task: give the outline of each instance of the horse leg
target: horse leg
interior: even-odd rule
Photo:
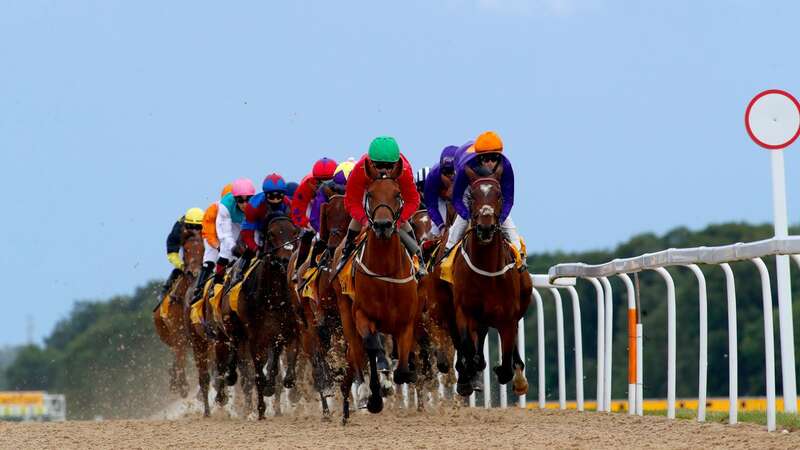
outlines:
[[[267,362],[263,350],[258,348],[255,346],[251,346],[250,350],[254,368],[254,373],[257,395],[257,406],[258,420],[264,420],[265,416],[266,406],[265,399],[267,382],[264,372],[264,367]]]
[[[188,395],[189,387],[186,375],[186,362],[187,344],[184,339],[180,339],[176,352],[176,365],[177,387],[181,398],[186,398]]]
[[[515,323],[513,326],[505,325],[499,328],[499,330],[503,352],[501,365],[494,367],[494,371],[500,384],[504,385],[511,381],[513,376],[512,363],[512,354],[516,352],[516,343],[517,327]]]
[[[383,408],[383,400],[381,394],[381,387],[379,379],[379,375],[377,365],[377,356],[382,347],[378,334],[373,332],[364,338],[364,345],[367,351],[370,369],[370,378],[369,387],[371,392],[367,404],[368,411],[373,414],[381,412]]]
[[[416,382],[417,376],[415,368],[410,367],[409,361],[412,355],[414,336],[414,322],[408,324],[402,332],[397,340],[398,359],[398,366],[394,373],[394,380],[396,384],[411,383]]]
[[[514,368],[513,387],[515,394],[520,395],[527,394],[528,390],[528,382],[527,382],[524,369],[525,365],[520,356],[518,347],[515,344],[513,354]]]
[[[204,409],[204,417],[210,417],[210,408],[208,399],[210,379],[209,369],[208,364],[209,360],[208,355],[208,343],[202,337],[194,336],[192,338],[192,344],[195,362],[198,373],[198,378],[200,391],[199,393]]]
[[[350,416],[350,402],[351,390],[354,377],[354,371],[352,366],[348,366],[344,377],[340,385],[340,391],[343,399],[342,408],[342,425],[346,425]]]
[[[267,356],[266,369],[266,377],[264,383],[263,396],[270,397],[275,396],[275,380],[277,376],[280,356],[280,351],[279,344],[273,343],[269,348]]]
[[[471,381],[475,373],[475,367],[474,360],[475,350],[474,343],[471,338],[468,320],[461,308],[456,308],[456,319],[458,326],[459,339],[458,352],[457,351],[458,358],[456,368],[458,372],[457,393],[464,397],[470,396],[474,390],[472,386]]]
[[[488,327],[480,326],[478,329],[476,343],[476,351],[474,357],[476,371],[474,373],[470,382],[474,391],[478,391],[482,392],[484,388],[483,382],[482,371],[486,370],[487,363],[484,357],[484,347],[486,335],[488,334]]]
[[[287,389],[291,389],[295,387],[296,373],[296,367],[299,343],[296,336],[290,339],[286,347],[286,352],[287,366],[285,371],[285,375],[283,379],[283,386]]]
[[[215,362],[216,370],[214,387],[216,391],[215,401],[218,405],[222,406],[226,404],[228,399],[227,398],[225,378],[227,367],[227,363],[229,355],[229,347],[226,342],[216,341],[214,344]]]
[[[247,416],[253,409],[253,405],[252,401],[253,397],[253,392],[256,376],[255,372],[253,368],[254,364],[254,360],[252,357],[252,352],[248,345],[242,345],[239,350],[239,355],[249,355],[251,358],[242,357],[238,358],[237,366],[241,382],[240,384],[244,399],[244,409]]]
[[[227,362],[226,373],[226,384],[229,386],[234,386],[238,380],[237,364],[238,358],[238,344],[231,342],[229,345],[229,354]]]

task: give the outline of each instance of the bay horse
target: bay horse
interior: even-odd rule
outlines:
[[[370,376],[367,409],[372,413],[379,413],[383,408],[377,361],[379,354],[384,353],[379,333],[390,334],[397,343],[398,355],[398,365],[393,374],[395,384],[416,383],[416,371],[411,361],[415,340],[415,328],[421,312],[413,263],[398,235],[398,223],[403,203],[397,178],[403,168],[399,165],[389,177],[380,178],[372,166],[367,164],[367,173],[373,181],[366,191],[364,202],[369,224],[363,246],[355,252],[353,263],[355,267],[353,295],[343,295],[341,288],[341,277],[351,276],[344,272],[340,275],[340,283],[335,283],[340,313],[347,346],[348,370],[341,385],[343,400],[343,424],[349,419],[349,393],[354,379],[363,380],[365,355],[369,364]],[[341,257],[341,244],[336,253],[335,261]]]
[[[486,365],[482,350],[485,337],[489,327],[497,329],[502,343],[502,363],[494,368],[499,383],[505,385],[513,379],[514,392],[518,395],[526,393],[528,386],[524,371],[525,364],[520,357],[517,345],[518,322],[525,314],[532,298],[532,282],[527,272],[523,273],[516,269],[514,260],[500,227],[500,214],[503,199],[499,180],[493,177],[481,178],[468,171],[470,178],[469,194],[472,200],[470,205],[471,227],[466,233],[453,263],[453,300],[458,337],[458,393],[463,396],[471,395],[473,388],[471,382]]]
[[[188,383],[186,379],[186,355],[189,344],[189,303],[193,286],[201,268],[203,253],[203,241],[199,230],[192,230],[185,228],[182,235],[182,243],[184,266],[183,273],[176,279],[167,295],[153,312],[153,320],[156,331],[160,338],[174,352],[174,360],[170,372],[170,388],[184,398],[188,395]],[[164,301],[168,302],[167,313],[163,318],[161,312]]]
[[[333,335],[341,335],[341,322],[335,293],[332,286],[334,279],[332,268],[332,259],[336,248],[342,241],[351,219],[344,206],[344,196],[331,190],[328,202],[321,206],[320,217],[320,239],[327,243],[328,248],[322,255],[314,277],[308,283],[307,288],[305,282],[295,283],[291,275],[288,280],[291,294],[300,315],[300,342],[312,365],[312,375],[315,389],[319,393],[324,417],[329,417],[330,411],[326,397],[333,396],[333,373],[328,357],[335,349],[332,342]],[[290,260],[288,273],[292,274],[296,265],[301,264],[299,273],[303,274],[307,271],[310,261],[297,261],[299,252],[295,252]],[[311,295],[306,295],[309,290]]]
[[[238,299],[238,311],[233,311],[230,295],[223,296],[221,308],[225,322],[226,333],[236,343],[245,341],[245,345],[234,345],[235,349],[246,349],[250,355],[238,354],[235,358],[251,358],[255,374],[258,420],[265,419],[266,404],[264,398],[275,395],[275,385],[281,354],[286,350],[287,364],[282,386],[288,390],[294,387],[296,376],[295,372],[298,346],[298,318],[289,297],[287,278],[287,266],[298,239],[298,230],[287,215],[280,214],[268,217],[263,232],[263,242],[258,259],[251,275],[244,280]]]

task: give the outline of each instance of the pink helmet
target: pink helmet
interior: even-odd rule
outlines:
[[[251,196],[255,195],[255,187],[252,181],[248,178],[239,178],[233,182],[232,194],[236,197],[241,196]]]

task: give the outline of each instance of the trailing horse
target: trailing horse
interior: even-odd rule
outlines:
[[[221,306],[226,334],[233,343],[231,348],[239,351],[234,353],[233,358],[252,358],[257,394],[258,420],[264,419],[266,408],[264,398],[275,395],[275,385],[281,354],[286,349],[287,363],[286,372],[283,379],[283,386],[288,389],[294,388],[296,360],[298,347],[298,319],[289,297],[287,281],[287,266],[297,240],[298,230],[286,215],[276,215],[267,218],[260,255],[248,270],[249,276],[245,277],[238,293],[235,284],[223,298]],[[245,350],[250,354],[240,354]]]
[[[514,256],[500,229],[500,214],[502,203],[502,195],[499,182],[494,178],[479,178],[471,176],[469,192],[472,199],[470,207],[471,229],[467,231],[460,246],[453,249],[456,253],[453,262],[453,303],[458,336],[458,393],[466,397],[473,392],[472,380],[486,365],[483,355],[482,347],[489,327],[498,329],[502,344],[502,364],[494,368],[499,384],[506,384],[513,379],[514,392],[519,395],[527,392],[528,385],[524,373],[524,363],[520,357],[517,345],[517,323],[524,315],[531,301],[532,282],[527,272],[520,273]]]
[[[354,379],[363,380],[365,356],[368,360],[370,372],[368,410],[373,413],[379,413],[383,407],[377,361],[383,350],[379,333],[390,334],[397,343],[398,355],[398,365],[394,372],[394,380],[396,384],[415,383],[416,376],[412,353],[415,342],[415,327],[420,318],[421,312],[413,263],[398,235],[398,220],[402,205],[399,184],[394,180],[400,173],[395,173],[388,178],[378,179],[371,184],[365,193],[365,203],[369,225],[360,248],[355,252],[352,263],[354,271],[346,270],[339,274],[339,282],[335,286],[347,346],[348,370],[341,386],[343,398],[343,423],[349,418],[349,392]],[[348,293],[342,286],[351,275],[353,289]],[[337,250],[335,262],[341,257],[341,246]],[[370,174],[372,179],[378,178],[377,174]]]
[[[328,244],[328,248],[322,255],[317,268],[311,269],[310,278],[302,277],[299,283],[293,283],[291,275],[288,280],[291,293],[301,317],[300,330],[302,347],[311,362],[315,390],[319,393],[324,416],[328,416],[330,412],[326,397],[333,396],[333,372],[329,361],[332,351],[337,353],[332,341],[335,336],[341,336],[341,322],[335,293],[332,286],[333,278],[332,264],[333,254],[344,237],[350,218],[344,207],[344,196],[333,194],[321,208],[320,219],[320,239]],[[294,252],[290,261],[288,273],[292,274],[296,265],[301,264],[299,273],[304,274],[308,271],[310,261],[297,261],[298,252]]]
[[[194,283],[199,273],[202,264],[203,244],[199,230],[186,230],[182,233],[183,247],[184,271],[176,280],[167,295],[153,312],[153,320],[156,331],[162,341],[171,348],[174,354],[174,361],[170,371],[170,388],[179,393],[184,399],[188,394],[188,386],[185,369],[187,348],[189,344],[189,303]]]

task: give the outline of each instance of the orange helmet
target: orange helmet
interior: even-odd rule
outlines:
[[[487,131],[478,136],[474,144],[474,149],[475,153],[484,153],[491,152],[502,153],[503,149],[503,142],[499,135],[493,131]]]
[[[223,188],[220,196],[221,198],[228,194],[229,193],[231,193],[233,188],[233,184],[231,183],[227,183]]]

